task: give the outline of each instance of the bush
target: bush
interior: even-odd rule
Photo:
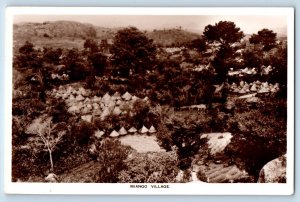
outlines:
[[[122,145],[121,145],[120,141],[116,140],[109,139],[105,139],[102,143],[100,147],[97,148],[97,160],[101,165],[98,176],[95,176],[96,180],[96,182],[105,183],[115,183],[119,181],[118,176],[120,172],[126,168],[125,160],[127,157],[129,152],[129,148]]]
[[[125,161],[127,168],[120,172],[119,176],[120,182],[129,183],[171,183],[176,181],[176,177],[179,171],[177,167],[176,168],[177,162],[177,157],[176,152],[172,151],[173,152],[163,152],[147,154],[143,154],[137,153],[131,154],[131,157]]]
[[[73,139],[77,142],[79,146],[83,146],[88,144],[96,129],[94,125],[88,122],[84,121],[81,121],[75,125],[73,125],[71,131]]]

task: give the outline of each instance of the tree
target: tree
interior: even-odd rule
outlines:
[[[39,51],[34,49],[34,45],[31,42],[27,41],[26,41],[24,45],[19,48],[19,52],[14,59],[14,64],[13,64],[15,68],[33,68],[37,69],[42,67],[43,66],[43,62],[41,56],[40,58],[40,53]]]
[[[234,22],[226,21],[221,21],[213,25],[209,25],[205,27],[203,34],[207,41],[211,43],[216,42],[220,42],[221,46],[226,47],[230,46],[235,43],[240,41],[244,36],[244,34],[240,29],[240,28],[236,26]]]
[[[66,130],[62,130],[60,124],[53,124],[52,119],[52,117],[40,117],[36,119],[27,127],[26,132],[27,134],[31,134],[36,135],[36,136],[30,139],[33,150],[36,152],[40,151],[40,150],[48,152],[49,156],[50,164],[52,173],[54,170],[54,166],[52,156],[53,151],[56,149],[57,144],[61,141],[63,137],[66,133]]]
[[[188,47],[190,48],[194,48],[195,49],[199,52],[205,52],[207,48],[206,42],[205,40],[201,38],[196,38],[198,39],[195,39],[188,43]]]
[[[107,58],[106,56],[99,52],[95,53],[93,53],[89,54],[88,58],[91,64],[92,69],[93,73],[91,74],[101,76],[104,72],[107,65]]]
[[[268,51],[275,47],[276,47],[276,42],[277,38],[275,37],[278,35],[271,30],[264,28],[266,29],[259,30],[257,34],[253,34],[249,39],[249,42],[253,44],[258,44],[262,46],[262,50],[264,51]]]
[[[213,64],[214,67],[218,76],[218,81],[216,82],[221,82],[225,81],[227,74],[228,70],[231,66],[234,61],[233,62],[234,56],[234,47],[233,45],[238,42],[244,37],[244,33],[240,29],[240,28],[236,26],[234,22],[226,21],[221,21],[213,25],[209,25],[205,27],[203,34],[205,39],[210,43],[216,43],[219,47],[217,54],[212,64]]]
[[[99,48],[97,42],[95,40],[91,39],[86,39],[86,41],[84,43],[84,48],[90,52],[93,53],[98,52]]]
[[[133,71],[133,73],[144,73],[148,70],[155,66],[156,54],[156,49],[154,45],[152,40],[148,39],[145,34],[134,27],[130,27],[118,31],[114,38],[114,43],[111,48],[112,58],[112,63],[115,68],[121,72],[124,76],[128,76],[130,71]]]
[[[56,49],[48,48],[44,47],[43,56],[44,61],[45,61],[51,64],[58,65],[60,62],[60,58],[62,54],[63,50],[60,48]]]

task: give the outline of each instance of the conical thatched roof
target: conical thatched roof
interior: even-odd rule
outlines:
[[[80,101],[84,100],[84,97],[82,95],[78,95],[75,99],[78,101]]]
[[[132,97],[132,95],[128,92],[127,92],[123,94],[122,98],[127,101],[129,101]]]
[[[132,96],[132,101],[136,101],[136,100],[140,99],[140,98],[136,96]]]
[[[257,86],[255,82],[251,87],[250,90],[256,92],[257,90]]]
[[[135,127],[131,127],[128,131],[128,132],[133,133],[137,132],[137,129]]]
[[[140,133],[142,133],[143,134],[148,132],[149,130],[143,125],[144,126],[140,129]]]
[[[116,131],[114,130],[110,133],[110,137],[118,137],[119,135],[120,134]]]
[[[241,94],[247,93],[246,92],[246,91],[243,87],[242,89],[237,92]]]
[[[119,107],[115,107],[112,112],[114,115],[120,115],[122,112]]]
[[[258,92],[259,93],[269,93],[270,92],[269,89],[263,86],[262,87]]]
[[[68,99],[71,101],[75,100],[75,97],[71,94]]]
[[[126,129],[123,127],[122,126],[118,132],[120,135],[126,135],[127,133]]]
[[[153,125],[149,128],[149,133],[155,133],[156,131],[156,130]]]
[[[117,100],[116,103],[116,105],[121,105],[122,103],[122,101],[121,100]]]
[[[101,119],[104,120],[106,117],[110,115],[110,110],[108,108],[104,108],[104,109],[101,115]]]
[[[117,99],[121,99],[121,95],[118,91],[113,94],[112,98]]]
[[[106,102],[110,100],[111,98],[111,96],[107,93],[102,97],[102,101]]]

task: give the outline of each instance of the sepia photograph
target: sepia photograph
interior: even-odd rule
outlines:
[[[293,8],[35,8],[7,8],[6,52],[7,84],[7,97],[6,164],[6,189],[8,193],[73,193],[113,194],[114,186],[116,194],[236,194],[244,193],[275,194],[293,193],[294,137],[294,17]]]

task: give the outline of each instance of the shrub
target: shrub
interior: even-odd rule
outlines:
[[[170,183],[175,182],[179,169],[176,167],[177,163],[177,157],[176,152],[172,151],[173,152],[165,152],[146,154],[135,153],[131,154],[131,157],[126,160],[126,164],[127,168],[120,172],[119,176],[120,182],[133,183]]]
[[[120,172],[126,168],[125,160],[127,157],[129,152],[129,148],[122,145],[121,145],[120,141],[116,140],[108,139],[104,139],[100,147],[97,148],[97,160],[101,165],[101,167],[98,174],[95,178],[96,178],[96,182],[107,183],[115,183],[119,181],[118,176]]]
[[[71,132],[74,139],[78,144],[79,146],[83,146],[88,144],[90,140],[90,139],[94,133],[94,131],[97,129],[91,123],[84,121],[80,121],[80,122],[75,125],[75,123],[72,127]]]

